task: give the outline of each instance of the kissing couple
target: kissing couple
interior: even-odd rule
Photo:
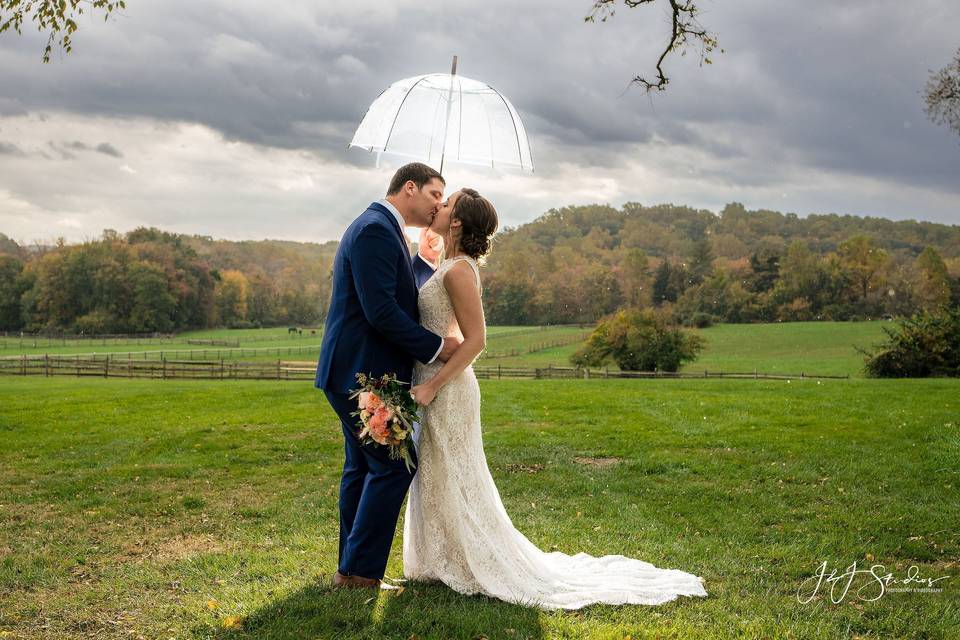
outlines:
[[[337,587],[379,587],[383,578],[401,507],[409,489],[403,531],[403,573],[407,580],[439,581],[463,595],[482,594],[509,602],[546,609],[577,609],[593,603],[657,605],[683,596],[707,596],[701,577],[618,555],[595,556],[541,551],[513,526],[489,470],[483,449],[480,415],[481,393],[471,365],[485,347],[486,333],[479,262],[488,252],[499,221],[493,204],[473,189],[463,188],[444,198],[445,179],[426,164],[412,163],[399,168],[391,180],[385,198],[373,203],[346,228],[333,262],[332,293],[315,381],[340,419],[345,445],[345,457],[339,495],[340,528],[338,566],[332,582]],[[413,385],[409,392],[421,407],[413,470],[389,455],[387,447],[358,440],[357,401],[350,396],[359,372],[375,378],[390,374]],[[443,240],[444,258],[436,264],[421,240],[421,255],[410,257],[404,227],[427,228]]]

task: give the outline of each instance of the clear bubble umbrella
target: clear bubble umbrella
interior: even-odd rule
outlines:
[[[534,172],[529,142],[519,114],[506,97],[486,83],[457,75],[457,58],[454,57],[451,73],[422,75],[394,82],[372,103],[356,131],[350,146],[376,153],[378,167],[381,153],[424,162],[442,172],[445,163],[457,163]]]

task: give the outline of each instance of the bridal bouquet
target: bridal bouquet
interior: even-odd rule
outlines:
[[[409,393],[402,388],[406,383],[398,380],[395,374],[385,374],[379,378],[374,378],[362,373],[357,373],[356,377],[360,388],[352,391],[350,398],[358,398],[358,410],[350,415],[359,416],[361,429],[358,437],[363,445],[371,442],[389,447],[389,454],[392,459],[403,459],[408,471],[412,471],[415,466],[411,455],[414,445],[412,436],[413,424],[418,418],[418,406]]]

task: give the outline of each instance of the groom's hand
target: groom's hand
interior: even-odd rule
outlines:
[[[462,342],[462,341],[454,337],[445,337],[443,340],[443,346],[437,358],[440,361],[446,362],[453,356],[454,352],[458,349]]]

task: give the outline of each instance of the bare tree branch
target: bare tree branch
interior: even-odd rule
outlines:
[[[936,72],[932,72],[924,91],[925,109],[928,116],[934,123],[945,125],[960,135],[960,50],[959,48],[953,60],[940,70]]]
[[[670,80],[663,70],[663,62],[671,52],[680,51],[680,56],[685,55],[688,48],[699,44],[701,64],[713,64],[710,55],[717,47],[717,39],[702,27],[697,18],[699,11],[695,0],[667,0],[671,10],[671,33],[668,43],[657,60],[655,82],[640,75],[633,78],[631,82],[643,86],[647,92],[665,90]],[[601,22],[605,22],[614,15],[618,0],[594,0],[590,13],[585,17],[585,21],[594,22],[598,16]],[[635,8],[642,5],[653,4],[659,0],[623,0],[623,4],[629,8]]]
[[[114,10],[125,9],[125,0],[0,0],[0,34],[12,28],[16,33],[21,34],[24,22],[35,22],[38,31],[48,32],[48,40],[43,55],[43,62],[48,64],[54,43],[58,43],[60,48],[67,53],[73,50],[71,37],[78,27],[75,19],[86,11],[103,10],[105,22]]]

